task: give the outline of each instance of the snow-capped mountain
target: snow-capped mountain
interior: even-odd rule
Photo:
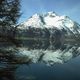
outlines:
[[[30,27],[39,28],[43,28],[41,29],[45,28],[49,29],[50,28],[54,28],[54,27],[60,30],[64,29],[65,30],[69,33],[74,33],[75,34],[80,33],[80,25],[75,22],[69,18],[69,17],[64,15],[62,16],[57,15],[55,12],[47,12],[49,13],[41,14],[36,14],[34,15],[26,21],[22,23],[18,26],[18,28],[23,29],[25,29]]]
[[[75,40],[79,40],[80,29],[80,25],[76,22],[72,20],[67,16],[60,16],[58,15],[54,12],[47,12],[49,13],[40,14],[36,14],[31,17],[26,21],[25,21],[17,26],[16,31],[16,36],[14,37],[18,38],[23,37],[28,39],[32,39],[33,38],[37,40],[38,39],[49,40],[49,39],[53,41],[57,44],[61,43],[62,45],[64,41],[64,40],[68,40],[72,39]],[[68,39],[65,39],[66,38]]]
[[[18,53],[16,56],[20,56],[27,57],[26,59],[24,58],[25,62],[26,61],[28,57],[31,61],[32,62],[40,62],[38,61],[44,62],[48,64],[54,65],[52,64],[57,63],[63,63],[73,58],[74,57],[78,56],[80,53],[80,48],[75,46],[72,46],[69,44],[65,47],[66,48],[62,47],[65,41],[66,40],[75,41],[79,39],[80,35],[80,25],[76,22],[72,20],[67,16],[60,16],[58,15],[54,12],[47,12],[49,13],[41,14],[36,14],[31,17],[26,21],[20,24],[16,27],[16,34],[15,38],[19,39],[23,45],[23,46],[27,46],[27,48],[19,48],[18,51],[19,55]]]

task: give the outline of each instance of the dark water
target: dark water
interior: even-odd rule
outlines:
[[[72,59],[66,63],[62,64],[55,64],[52,66],[47,66],[47,65],[43,63],[39,63],[33,64],[35,63],[27,64],[13,64],[9,63],[9,64],[4,63],[0,63],[0,80],[80,80],[80,56],[77,56],[79,57],[74,57],[76,58]],[[53,41],[41,41],[43,42],[37,41],[26,41],[28,42],[23,42],[24,45],[22,45],[32,49],[42,49],[40,48],[47,49],[54,49],[52,48],[56,49],[61,48],[61,49],[65,49],[66,47],[64,46],[62,46],[64,45],[60,43],[56,43],[54,46],[54,47],[51,48],[50,46],[50,48],[48,47],[54,43]],[[72,46],[74,46],[73,43],[71,45],[70,43],[72,42],[68,43],[66,44],[69,44]],[[77,47],[79,47],[78,43],[77,45],[76,43]]]
[[[0,70],[0,80],[80,80],[80,61],[79,63],[80,59],[79,60],[80,57],[75,58],[77,59],[72,60],[65,64],[61,65],[62,64],[57,64],[51,67],[49,66],[44,65],[46,64],[38,64],[40,63],[36,64],[32,64],[28,65],[25,64],[17,65],[19,67],[15,68],[13,64],[13,68],[9,68],[9,67],[6,69]]]

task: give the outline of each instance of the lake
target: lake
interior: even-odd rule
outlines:
[[[47,62],[45,58],[44,57],[45,55],[40,56],[39,61],[37,58],[35,63],[35,59],[30,56],[27,57],[31,57],[31,59],[34,60],[34,62],[33,60],[32,62],[28,64],[26,63],[17,64],[9,63],[4,62],[6,61],[1,61],[2,59],[0,58],[1,59],[0,62],[1,62],[0,65],[0,80],[80,80],[80,58],[79,54],[73,54],[73,56],[69,58],[71,59],[67,61],[63,60],[62,59],[60,56],[61,59],[59,59],[63,61],[63,63],[57,63],[60,61],[55,62],[55,60],[51,59],[47,59],[50,60],[54,61],[50,63],[50,61]],[[71,53],[73,52],[78,53],[79,45],[78,43],[72,42],[73,43],[65,42],[64,44],[56,43],[55,45],[53,41],[47,41],[49,40],[43,41],[38,41],[31,40],[27,41],[23,41],[22,44],[23,42],[23,47],[19,48],[22,50],[24,46],[25,47],[24,50],[25,48],[28,49],[24,51],[32,51],[36,50],[38,52],[40,50],[42,50],[43,53],[45,50],[50,52],[51,51],[55,52],[57,50],[61,50],[63,52],[64,50],[67,51],[65,50],[69,51],[69,49]],[[52,54],[54,53],[49,53]],[[57,57],[56,59],[58,59]]]

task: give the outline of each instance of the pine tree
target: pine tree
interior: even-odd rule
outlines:
[[[18,20],[20,16],[20,0],[1,0],[0,5],[0,37],[10,39],[8,38],[13,39],[15,33],[14,29],[15,31],[14,26],[15,25],[16,25]]]

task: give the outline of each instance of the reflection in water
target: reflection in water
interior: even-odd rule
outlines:
[[[2,67],[0,67],[0,80],[15,80],[15,78],[14,73],[17,67],[17,65],[8,64],[4,63],[1,63],[0,65],[5,65]]]
[[[53,71],[55,67],[54,66],[53,64],[55,63],[64,63],[73,58],[79,55],[80,53],[80,49],[79,44],[78,44],[75,42],[63,42],[65,43],[57,41],[49,40],[45,39],[47,40],[26,40],[22,41],[22,45],[23,44],[21,48],[12,49],[13,51],[9,53],[13,54],[14,52],[14,55],[11,55],[13,56],[7,59],[0,58],[1,62],[0,67],[0,80],[42,80],[47,79],[45,80],[56,79],[56,80],[59,79],[54,77],[56,77],[54,71]],[[35,63],[37,64],[31,64],[27,65],[29,62]],[[44,65],[45,62],[48,66],[49,64],[49,68],[45,66]],[[42,70],[38,71],[40,70],[38,69],[43,69],[43,72]],[[60,79],[64,79],[66,78],[62,78]],[[42,75],[40,74],[45,73]],[[15,61],[16,63],[16,64],[14,63]],[[60,64],[58,64],[59,67]],[[47,75],[47,76],[45,75],[46,73]],[[23,64],[26,63],[25,65]],[[52,67],[50,66],[53,65]],[[58,73],[57,74],[59,77]],[[46,77],[49,76],[48,78]],[[49,75],[48,73],[49,71]]]
[[[26,47],[30,49],[45,49],[43,50],[49,49],[53,50],[54,49],[58,49],[62,47],[60,46],[62,46],[60,42],[56,42],[53,40],[54,41],[50,40],[44,39],[46,40],[24,40],[22,44],[23,44],[23,47]]]
[[[15,55],[19,57],[21,57],[23,56],[24,58],[21,59],[21,61],[25,62],[23,61],[28,61],[28,60],[34,63],[40,62],[44,62],[49,65],[53,65],[55,63],[62,63],[66,62],[71,59],[79,55],[80,53],[80,49],[79,45],[75,42],[69,42],[71,43],[67,42],[62,42],[58,40],[57,41],[44,39],[44,40],[35,39],[33,40],[25,40],[22,42],[23,46],[22,48],[18,48],[18,54]]]

